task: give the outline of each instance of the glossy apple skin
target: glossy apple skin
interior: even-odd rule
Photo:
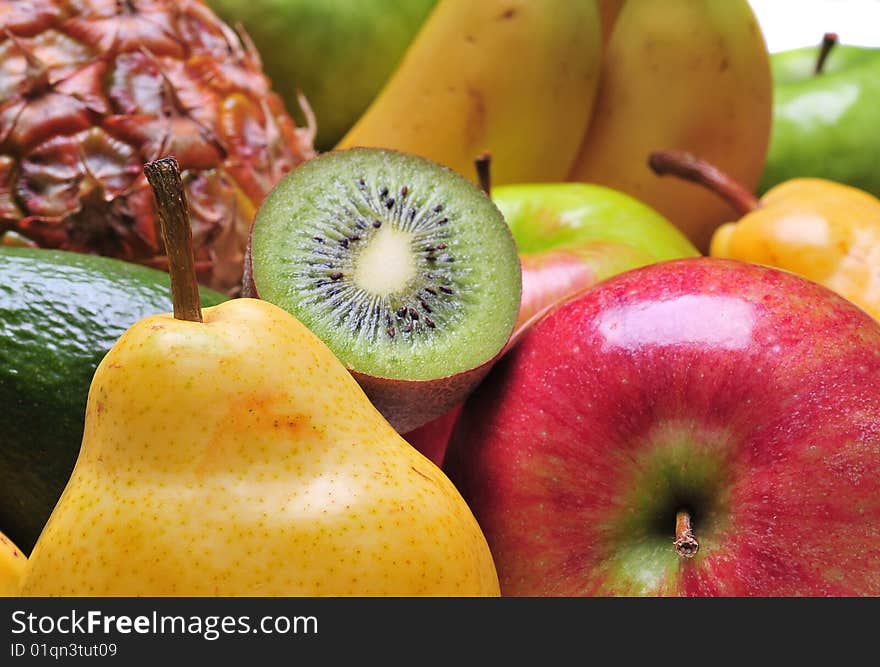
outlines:
[[[876,118],[877,101],[880,96],[880,48],[849,45],[838,45],[829,52],[822,75],[812,74],[819,49],[807,47],[776,53],[771,56],[774,90],[772,128],[766,161],[756,191],[760,196],[774,186],[797,177],[817,177],[847,184],[880,196],[880,178],[876,167],[880,141]]]
[[[622,271],[665,260],[700,255],[692,243],[668,220],[649,206],[628,195],[603,186],[583,183],[536,183],[530,184],[503,185],[492,190],[492,198],[507,221],[517,246],[522,272],[521,304],[513,332],[505,349],[512,347],[524,332],[557,302]],[[454,409],[414,430],[404,434],[404,438],[435,463],[441,464],[458,411]]]
[[[505,596],[664,595],[703,596],[821,596],[880,595],[880,325],[865,313],[824,287],[778,269],[714,258],[692,258],[655,264],[621,274],[560,304],[532,327],[467,400],[455,426],[443,467],[471,507],[489,541]],[[680,508],[691,511],[700,548],[694,559],[681,558],[673,548],[675,514]]]
[[[665,260],[700,255],[692,243],[668,220],[654,209],[626,194],[600,185],[581,183],[535,183],[499,186],[492,190],[492,199],[507,221],[516,244],[522,267],[522,290],[521,305],[512,340],[548,308],[561,299],[622,271]]]

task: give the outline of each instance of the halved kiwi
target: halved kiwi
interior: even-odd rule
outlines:
[[[521,272],[515,244],[501,212],[484,192],[462,176],[420,156],[379,148],[355,148],[325,152],[289,172],[264,199],[252,224],[242,295],[263,298],[289,311],[322,339],[350,370],[375,405],[399,432],[406,432],[442,414],[462,400],[488,370],[510,337],[520,304]]]

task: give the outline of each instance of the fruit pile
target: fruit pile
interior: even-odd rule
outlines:
[[[771,55],[747,0],[426,0],[410,3],[316,3],[303,0],[129,0],[113,3],[18,0],[0,9],[0,392],[7,413],[0,448],[0,595],[104,596],[876,596],[880,594],[880,218],[873,146],[840,140],[876,103],[877,50],[836,44]]]

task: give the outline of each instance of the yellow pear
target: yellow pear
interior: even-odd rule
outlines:
[[[600,20],[603,48],[606,47],[613,29],[615,23],[625,0],[597,0],[597,6]]]
[[[90,391],[82,446],[73,474],[34,549],[22,592],[32,595],[417,595],[426,594],[476,595],[496,593],[497,579],[487,545],[470,511],[444,474],[403,440],[369,402],[357,383],[325,345],[287,312],[265,301],[241,298],[203,311],[204,322],[189,322],[163,314],[142,319],[122,335],[97,368]]]
[[[772,84],[768,52],[761,29],[747,0],[627,0],[619,6],[607,1],[603,3],[604,27],[610,31],[602,58],[602,70],[592,118],[567,180],[604,185],[636,197],[670,219],[703,252],[707,251],[712,231],[734,213],[727,204],[693,184],[658,178],[648,167],[648,156],[652,151],[674,149],[690,151],[718,165],[747,187],[755,186],[763,169],[771,128]]]
[[[7,536],[0,532],[0,597],[8,597],[18,595],[27,560],[25,556],[21,551]]]
[[[178,298],[183,292],[171,257],[175,316],[161,313],[138,321],[118,339],[96,370],[89,393],[82,447],[70,479],[33,550],[22,587],[23,595],[109,596],[334,596],[499,595],[498,580],[488,545],[472,513],[446,475],[401,438],[373,406],[340,361],[311,331],[284,310],[260,299],[238,298],[201,311],[196,300],[191,322],[177,313],[192,312]]]

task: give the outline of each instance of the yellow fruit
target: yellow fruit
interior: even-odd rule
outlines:
[[[739,220],[721,225],[711,239],[710,255],[778,267],[798,274],[832,289],[860,307],[873,317],[880,320],[880,213],[880,199],[861,189],[824,179],[804,177],[785,181],[769,189],[752,210],[743,214]]]
[[[392,148],[434,159],[476,182],[474,159],[487,150],[492,155],[492,183],[501,183],[562,180],[567,174],[588,123],[596,93],[601,53],[601,30],[598,10],[594,0],[440,0],[382,91],[337,147],[370,146]]]
[[[607,45],[611,33],[614,25],[625,0],[597,0],[597,5],[600,17],[603,41],[603,45]]]
[[[14,543],[2,533],[0,533],[0,597],[8,597],[18,595],[21,582],[27,562],[26,557]]]
[[[716,226],[735,215],[727,204],[695,184],[660,178],[649,169],[647,159],[651,150],[684,149],[717,165],[751,190],[758,182],[766,156],[771,122],[772,84],[765,41],[747,0],[626,0],[618,15],[603,57],[600,85],[591,123],[568,179],[606,185],[642,200],[675,223],[703,253]]]
[[[336,357],[301,322],[269,302],[240,298],[203,310],[203,323],[161,315],[143,318],[122,335],[97,368],[90,391],[82,447],[72,476],[32,553],[22,591],[24,595],[197,596],[331,596],[499,595],[498,581],[486,540],[467,506],[444,473],[405,442],[378,413]]]

